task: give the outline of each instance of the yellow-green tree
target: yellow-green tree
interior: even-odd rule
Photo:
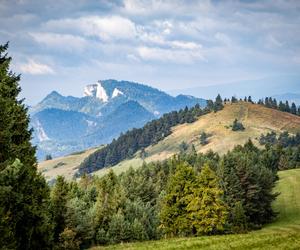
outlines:
[[[186,163],[179,163],[176,168],[174,175],[170,177],[167,187],[166,194],[162,201],[162,206],[160,215],[161,223],[160,227],[161,227],[166,236],[177,236],[175,235],[185,236],[191,234],[191,226],[190,221],[188,217],[187,210],[187,206],[190,202],[189,199],[192,195],[193,185],[195,184],[196,176],[194,171],[192,167]]]
[[[208,234],[215,234],[224,230],[224,226],[226,222],[227,214],[227,209],[225,204],[221,198],[223,191],[219,188],[218,183],[219,182],[217,177],[213,170],[206,164],[201,171],[200,175],[197,178],[197,184],[193,187],[191,196],[189,198],[190,201],[186,208],[190,222],[191,226],[193,227],[193,231],[199,235]]]

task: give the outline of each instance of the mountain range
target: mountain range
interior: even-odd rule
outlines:
[[[40,103],[30,108],[31,121],[31,125],[34,131],[33,136],[33,142],[37,147],[37,156],[39,160],[43,159],[46,155],[50,154],[54,157],[65,155],[71,153],[110,142],[124,132],[133,128],[139,128],[149,121],[159,117],[165,113],[175,110],[181,109],[187,106],[190,107],[199,104],[203,107],[206,105],[206,100],[186,95],[179,95],[174,97],[157,89],[141,84],[127,81],[105,80],[92,84],[88,85],[83,89],[84,97],[64,96],[55,91],[46,96]]]

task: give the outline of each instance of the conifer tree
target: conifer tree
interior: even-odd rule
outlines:
[[[195,229],[198,235],[209,234],[213,234],[221,232],[224,230],[224,226],[226,222],[227,216],[227,209],[225,204],[221,199],[223,192],[219,187],[219,181],[216,175],[212,169],[206,164],[202,169],[200,174],[195,185],[192,190],[192,194],[190,198],[190,201],[187,207],[188,216],[193,229]]]
[[[214,110],[215,112],[223,109],[224,105],[223,107],[223,101],[220,95],[221,94],[218,94],[215,101],[214,106]]]
[[[65,180],[63,176],[58,176],[56,180],[55,186],[53,188],[51,192],[51,212],[53,217],[54,227],[54,239],[56,243],[59,239],[60,234],[64,231],[66,225],[65,214],[67,210],[67,206],[66,208],[67,203],[68,189],[68,185]]]
[[[0,45],[0,141],[0,196],[8,197],[0,200],[0,239],[1,247],[9,249],[11,245],[14,249],[47,249],[51,247],[52,231],[49,219],[49,190],[43,177],[37,171],[37,164],[35,156],[35,149],[30,143],[32,131],[29,128],[29,118],[27,114],[27,109],[23,103],[18,97],[21,90],[19,84],[20,76],[15,74],[10,71],[10,64],[12,59],[7,54],[8,44]],[[9,240],[3,240],[3,235],[4,237],[9,230]],[[19,158],[19,163],[14,165],[15,160]],[[4,176],[10,175],[8,179]],[[10,182],[9,180],[15,180]]]
[[[290,109],[290,112],[295,115],[297,114],[297,108],[294,102],[293,102]]]
[[[203,131],[200,135],[200,143],[201,145],[205,145],[208,144],[208,135],[204,132]]]
[[[187,213],[187,205],[190,203],[188,198],[192,193],[192,188],[196,180],[196,176],[194,171],[192,167],[185,163],[179,163],[176,168],[176,171],[174,175],[170,177],[168,183],[165,197],[163,198],[161,210],[160,214],[161,224],[160,226],[165,234],[168,236],[174,236],[179,235],[184,236],[188,235],[192,233],[191,228],[190,220]]]

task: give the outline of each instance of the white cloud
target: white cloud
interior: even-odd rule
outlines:
[[[43,44],[51,48],[56,48],[71,51],[75,50],[80,51],[84,50],[84,48],[88,45],[87,41],[83,38],[81,37],[68,34],[47,33],[37,32],[35,33],[30,33],[30,34],[36,42]]]
[[[202,48],[202,45],[198,44],[194,42],[177,41],[173,41],[170,43],[173,48],[187,49],[190,50],[197,50]]]
[[[204,61],[205,59],[202,53],[198,50],[199,51],[189,50],[183,50],[167,49],[148,47],[143,46],[145,47],[140,47],[136,50],[140,58],[147,61],[154,61],[169,62],[179,64],[188,64],[192,63],[196,61]]]
[[[44,26],[47,29],[58,31],[72,32],[78,32],[84,36],[88,36],[97,37],[104,41],[108,41],[122,39],[133,39],[136,35],[136,28],[134,23],[130,20],[126,18],[118,16],[104,16],[106,17],[98,16],[87,16],[74,19],[66,19],[52,20],[47,22]]]
[[[53,69],[49,66],[45,64],[41,63],[38,62],[32,59],[29,59],[27,63],[19,66],[21,72],[28,74],[35,75],[40,75],[53,74],[55,73]]]

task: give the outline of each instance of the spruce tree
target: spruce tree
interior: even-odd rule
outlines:
[[[12,59],[7,54],[8,44],[0,45],[0,141],[0,195],[8,198],[0,200],[0,239],[1,247],[9,249],[11,245],[14,249],[46,249],[50,248],[52,235],[51,224],[49,221],[49,190],[43,177],[37,171],[37,163],[35,155],[35,147],[32,146],[30,141],[32,132],[29,128],[29,118],[27,114],[27,109],[24,104],[18,97],[21,90],[19,84],[20,76],[15,74],[10,71],[10,64]],[[9,240],[2,239],[9,230]],[[19,163],[15,167],[14,163],[17,158]],[[8,179],[4,176],[10,175]]]

